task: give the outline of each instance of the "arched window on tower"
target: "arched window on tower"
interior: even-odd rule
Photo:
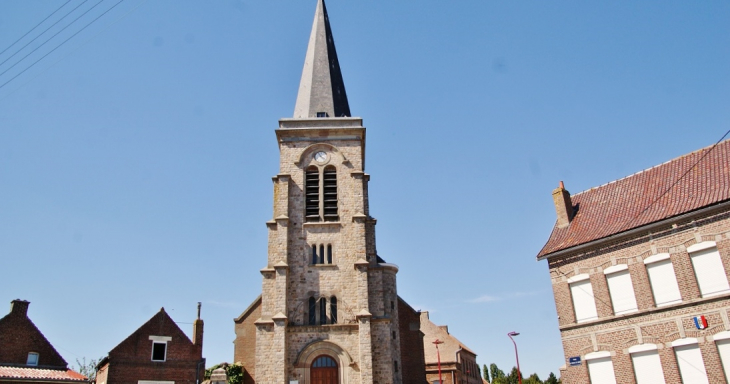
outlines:
[[[317,246],[318,245],[314,244],[312,246],[312,264],[317,264],[319,260],[317,252]]]
[[[333,245],[329,244],[327,246],[327,264],[332,264],[332,246]]]
[[[314,297],[310,297],[309,300],[309,324],[312,325],[316,325],[316,301]]]
[[[327,324],[327,316],[326,312],[327,302],[326,298],[320,298],[319,303],[319,307],[320,311],[319,316],[319,324],[322,325]]]
[[[330,300],[330,317],[332,325],[337,323],[337,298],[333,295]]]
[[[337,202],[338,198],[337,193],[337,174],[334,166],[328,166],[324,169],[323,176],[323,205],[324,221],[335,221],[339,220],[338,213],[338,206]]]
[[[311,222],[320,221],[320,179],[319,170],[315,167],[309,167],[306,172],[305,177],[305,211],[306,221]]]

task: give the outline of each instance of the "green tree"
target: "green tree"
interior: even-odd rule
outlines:
[[[81,360],[76,359],[76,371],[87,377],[92,383],[95,379],[96,373],[96,367],[101,359],[91,359],[87,362],[84,356]]]
[[[519,379],[518,375],[520,375],[521,376],[518,370],[517,371],[517,367],[513,367],[510,373],[507,377],[507,383],[510,384],[517,384],[519,383]]]
[[[543,384],[539,377],[536,373],[534,373],[527,378],[523,380],[523,384]]]
[[[489,370],[486,364],[483,364],[483,378],[488,382],[492,382],[490,381]]]
[[[490,364],[490,376],[495,383],[497,379],[501,379],[505,378],[505,376],[504,372],[500,369],[499,369],[495,363],[491,363],[493,364]]]
[[[212,373],[215,369],[222,368],[226,371],[228,384],[242,384],[245,370],[239,363],[231,364],[226,363],[222,363],[213,366],[205,370],[205,379],[208,380],[210,379]]]
[[[544,384],[561,384],[561,380],[557,379],[555,375],[551,372],[548,377],[545,381]]]

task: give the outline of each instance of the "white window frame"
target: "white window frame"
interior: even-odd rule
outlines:
[[[683,383],[702,384],[709,384],[709,380],[707,374],[703,358],[696,338],[686,338],[676,340],[670,344],[674,349],[675,355],[681,378]]]
[[[597,308],[596,310],[595,300],[589,274],[580,274],[568,279],[569,287],[571,294],[572,302],[577,324],[598,319]]]
[[[682,302],[681,294],[672,262],[668,253],[662,253],[648,257],[644,262],[652,291],[656,307],[661,307],[676,304]],[[671,272],[671,279],[668,273]],[[665,283],[660,286],[661,282]]]
[[[709,241],[705,241],[693,245],[687,248],[692,264],[698,286],[702,297],[710,297],[730,293],[730,287],[721,257],[715,242]]]
[[[629,348],[628,351],[631,357],[635,378],[638,384],[666,384],[657,345],[653,344],[641,344]]]
[[[156,362],[166,362],[167,355],[168,349],[168,342],[172,340],[172,338],[168,336],[149,336],[149,338],[152,342],[151,357],[151,361]],[[163,344],[165,349],[164,350],[164,356],[163,360],[154,360],[154,348],[156,344]]]
[[[38,366],[39,362],[39,353],[35,352],[29,352],[27,358],[26,365],[31,366]],[[34,362],[31,362],[31,356],[34,356]]]
[[[634,290],[630,273],[626,264],[621,264],[604,269],[604,271],[615,316],[619,315],[631,313],[638,311],[638,305],[635,297]]]
[[[594,384],[616,384],[615,371],[613,365],[611,353],[607,351],[601,351],[590,353],[585,355],[584,359],[586,362],[590,382]],[[607,364],[601,367],[604,370],[596,370],[596,364]],[[610,367],[610,370],[606,369]]]

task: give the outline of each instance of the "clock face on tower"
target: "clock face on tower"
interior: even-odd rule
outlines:
[[[326,162],[328,157],[327,153],[323,152],[324,151],[320,151],[314,154],[314,160],[320,163],[322,163]]]

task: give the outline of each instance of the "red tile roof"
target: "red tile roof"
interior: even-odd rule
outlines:
[[[4,366],[0,366],[0,380],[7,379],[36,380],[47,380],[63,382],[73,381],[74,382],[80,382],[89,381],[86,377],[72,370],[52,369],[45,369],[22,367]]]
[[[635,174],[571,196],[573,206],[578,208],[569,226],[562,228],[554,227],[549,239],[538,255],[538,259],[549,256],[553,253],[636,228],[728,200],[730,196],[730,139],[716,145],[704,148]]]

